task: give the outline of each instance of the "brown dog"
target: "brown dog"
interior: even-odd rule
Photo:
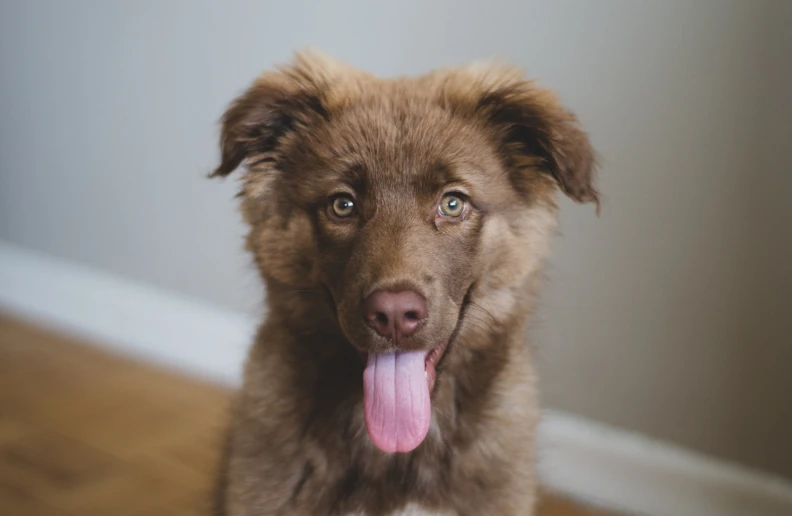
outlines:
[[[301,53],[292,64],[261,76],[225,113],[221,140],[222,162],[213,175],[226,176],[244,164],[241,209],[250,228],[247,244],[266,283],[269,309],[249,357],[223,464],[217,514],[231,516],[300,515],[531,515],[536,491],[533,442],[538,410],[531,353],[525,341],[525,329],[555,226],[557,189],[579,202],[598,201],[592,181],[594,162],[588,138],[551,92],[538,88],[515,69],[499,64],[438,71],[422,77],[382,80],[316,53]]]

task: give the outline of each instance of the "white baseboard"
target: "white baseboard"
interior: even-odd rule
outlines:
[[[0,309],[85,337],[98,344],[131,355],[233,385],[239,384],[241,367],[257,322],[236,312],[221,309],[185,296],[8,244],[0,241]]]
[[[257,321],[238,313],[222,309],[176,294],[0,242],[0,309],[85,337],[108,348],[232,385],[238,385],[242,363]],[[539,429],[539,472],[543,483],[550,488],[575,498],[629,514],[655,516],[792,516],[792,485],[789,481],[567,414],[547,412]]]
[[[667,443],[659,442],[637,434],[566,414],[546,412],[539,429],[539,472],[543,483],[551,489],[592,504],[621,511],[625,514],[653,516],[792,516],[792,481],[708,456]]]

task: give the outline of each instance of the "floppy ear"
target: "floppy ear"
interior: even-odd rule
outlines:
[[[242,95],[233,102],[223,116],[220,142],[221,152],[221,163],[210,177],[226,176],[238,168],[243,162],[254,163],[268,162],[277,163],[278,148],[285,135],[306,125],[319,118],[328,119],[328,113],[324,106],[323,99],[324,86],[318,77],[312,77],[303,57],[296,66],[264,74]]]
[[[528,166],[545,170],[553,176],[564,193],[577,202],[593,202],[599,206],[599,195],[594,183],[596,159],[587,134],[581,129],[575,116],[565,109],[551,91],[538,88],[530,81],[510,80],[505,83],[489,89],[479,98],[477,110],[484,113],[489,122],[500,129],[505,151],[516,168]]]

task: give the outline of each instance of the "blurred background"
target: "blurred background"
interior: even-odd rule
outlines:
[[[0,305],[10,326],[19,319],[233,386],[254,324],[263,310],[260,283],[242,247],[243,227],[233,198],[238,185],[204,178],[217,162],[218,120],[227,104],[263,70],[290,58],[294,50],[312,45],[352,64],[385,76],[422,73],[438,67],[497,57],[517,63],[558,94],[580,118],[601,156],[602,213],[563,200],[560,229],[532,339],[539,359],[543,402],[550,412],[576,424],[658,442],[698,464],[721,465],[738,488],[792,502],[792,232],[792,2],[785,0],[630,0],[326,2],[6,0],[0,3]],[[20,330],[5,331],[6,364],[25,351],[11,341]],[[14,368],[0,366],[0,376],[14,378]]]

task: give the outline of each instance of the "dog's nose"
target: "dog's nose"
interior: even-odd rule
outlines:
[[[364,302],[363,308],[365,321],[380,335],[396,341],[403,337],[409,336],[417,330],[420,324],[427,316],[427,308],[425,299],[415,291],[409,290],[394,292],[379,290],[372,293]]]

